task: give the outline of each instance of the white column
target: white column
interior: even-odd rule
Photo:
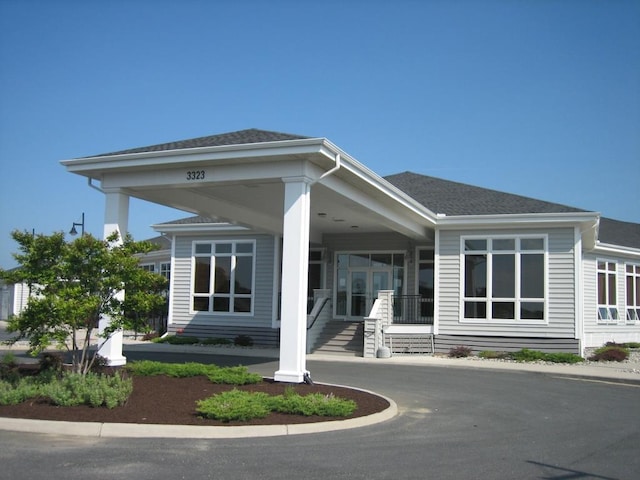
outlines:
[[[274,376],[275,381],[294,383],[302,383],[306,373],[306,346],[308,265],[309,243],[310,187],[307,178],[297,178],[295,179],[285,179],[282,274],[280,353],[279,369]]]
[[[118,242],[122,244],[123,238],[127,233],[129,209],[129,196],[123,194],[119,192],[105,192],[105,206],[104,239],[105,239],[115,232],[119,232],[119,238]],[[106,339],[100,336],[99,343],[98,354],[107,359],[108,365],[113,366],[120,366],[126,364],[126,359],[123,355],[122,351],[123,343],[123,334],[122,330],[117,330]],[[111,319],[107,316],[102,316],[99,322],[98,331],[100,335],[109,326]],[[125,291],[120,291],[117,295],[122,298],[124,298]]]

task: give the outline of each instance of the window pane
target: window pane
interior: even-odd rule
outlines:
[[[540,320],[544,319],[544,302],[522,302],[520,315],[521,319],[533,319]]]
[[[626,305],[635,305],[634,298],[634,289],[633,280],[634,280],[632,276],[627,276],[626,281]]]
[[[210,264],[211,260],[210,257],[197,257],[195,258],[194,293],[209,293],[210,277]]]
[[[608,318],[608,309],[605,307],[599,307],[598,310],[598,319],[601,320],[607,320]]]
[[[234,300],[234,312],[240,312],[247,313],[251,311],[251,299],[249,298],[239,297],[235,297]]]
[[[493,242],[493,249],[496,250],[515,250],[515,239],[494,239]]]
[[[603,305],[607,303],[606,290],[606,274],[604,273],[598,273],[598,304]]]
[[[487,248],[487,240],[483,239],[469,239],[465,240],[465,251],[469,251],[486,250]]]
[[[234,277],[235,285],[235,294],[251,294],[252,290],[253,268],[253,257],[236,257],[235,279]]]
[[[486,289],[487,285],[486,280],[487,274],[486,255],[465,255],[465,297],[486,297]]]
[[[433,264],[420,264],[419,271],[418,285],[419,293],[423,298],[428,298],[433,299],[434,291],[434,268]]]
[[[349,255],[345,254],[339,254],[337,257],[337,263],[339,268],[344,268],[348,266],[348,261]]]
[[[371,265],[374,267],[379,267],[390,266],[392,262],[392,255],[390,254],[372,254],[371,257]]]
[[[230,243],[220,243],[215,245],[215,253],[218,254],[223,254],[227,253],[228,254],[232,252],[232,244]]]
[[[308,274],[308,297],[313,298],[313,290],[322,288],[322,266],[319,264],[310,264]]]
[[[369,265],[369,255],[367,254],[351,254],[350,257],[349,261],[349,265],[353,267],[368,267]]]
[[[514,319],[515,307],[514,302],[492,302],[492,318],[497,319]]]
[[[236,244],[236,253],[242,253],[244,254],[249,253],[253,253],[253,243],[240,243]]]
[[[214,297],[213,302],[213,310],[217,312],[229,312],[229,305],[230,305],[228,297]]]
[[[611,274],[609,275],[608,276],[608,293],[609,305],[613,305],[617,304],[616,295],[616,276]]]
[[[209,309],[209,298],[207,297],[194,297],[193,302],[193,310],[196,311],[208,311]]]
[[[339,269],[337,273],[338,279],[337,285],[336,302],[336,315],[346,315],[346,301],[347,279],[347,270]]]
[[[486,302],[465,302],[465,310],[464,314],[465,318],[486,318]]]
[[[492,298],[515,298],[515,255],[511,254],[506,255],[493,255],[492,260],[492,266],[493,270],[492,275]],[[507,317],[498,317],[502,319]]]
[[[216,257],[215,262],[215,280],[214,293],[230,293],[231,262],[231,257]]]
[[[210,254],[211,252],[211,244],[196,244],[195,247],[195,253],[198,254]]]
[[[636,278],[635,287],[635,306],[640,306],[640,278]]]
[[[521,239],[520,242],[521,246],[521,250],[544,250],[544,239],[540,238],[530,238],[528,239]]]
[[[309,253],[309,261],[321,261],[322,259],[322,252],[318,250],[311,250]]]
[[[520,294],[521,298],[544,298],[544,254],[523,254],[521,257],[521,290]]]
[[[404,265],[404,254],[393,254],[393,265],[397,267],[403,267]]]

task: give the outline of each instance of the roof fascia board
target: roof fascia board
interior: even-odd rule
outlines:
[[[196,233],[213,232],[217,233],[232,232],[248,232],[251,230],[246,227],[229,223],[191,223],[187,224],[159,224],[151,225],[152,229],[158,232],[167,233]]]
[[[336,157],[331,144],[325,138],[309,138],[311,139],[288,140],[269,142],[229,145],[134,153],[88,157],[60,161],[69,171],[76,172],[89,171],[99,169],[109,169],[139,166],[154,166],[187,163],[195,163],[214,160],[232,160],[236,161],[243,158],[250,160],[263,157],[321,154],[332,160]]]
[[[442,229],[477,228],[518,226],[522,225],[539,226],[557,226],[561,224],[569,225],[582,224],[590,224],[597,225],[599,216],[598,212],[570,212],[566,213],[539,213],[517,214],[476,215],[462,216],[445,216],[438,213],[437,226]]]
[[[640,249],[637,248],[624,246],[605,243],[597,242],[595,246],[592,251],[595,253],[610,254],[624,255],[628,256],[629,255],[634,256],[640,258]]]

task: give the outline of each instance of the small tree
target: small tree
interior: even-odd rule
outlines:
[[[123,325],[125,320],[123,300],[117,293],[130,287],[135,291],[144,291],[146,284],[153,291],[159,283],[164,285],[165,280],[162,276],[140,269],[136,254],[147,253],[157,247],[149,242],[135,242],[129,235],[118,245],[119,235],[115,233],[105,240],[100,240],[90,235],[84,235],[71,242],[66,242],[63,233],[55,233],[49,236],[14,231],[11,236],[19,245],[20,253],[13,255],[21,267],[11,271],[0,270],[0,277],[9,282],[27,284],[31,293],[26,308],[18,315],[11,318],[8,323],[8,331],[19,333],[14,341],[26,338],[30,344],[32,354],[37,355],[52,344],[71,352],[72,366],[75,373],[87,374],[97,357],[89,351],[91,336],[101,316],[105,315],[110,318],[110,325],[102,334],[105,338]]]

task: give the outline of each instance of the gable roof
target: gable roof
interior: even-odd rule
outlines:
[[[255,129],[246,129],[238,131],[183,140],[129,149],[97,155],[93,155],[85,158],[90,158],[117,155],[177,150],[195,148],[246,144],[305,139],[310,137],[278,132]]]
[[[563,205],[498,191],[409,172],[405,172],[384,177],[388,181],[398,188],[435,213],[449,216],[511,214],[585,212],[585,210]]]

